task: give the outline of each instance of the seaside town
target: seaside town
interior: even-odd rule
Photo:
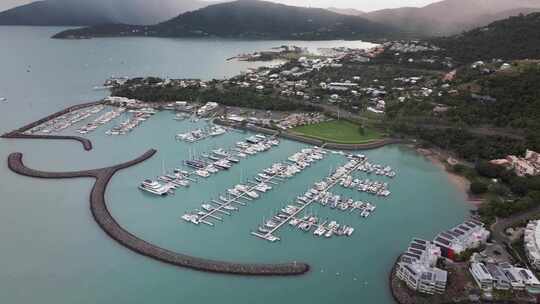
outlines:
[[[103,133],[107,135],[126,135],[160,111],[173,111],[175,121],[208,121],[208,126],[179,132],[175,137],[176,141],[189,144],[212,139],[237,129],[257,132],[231,147],[221,147],[197,154],[181,161],[182,166],[164,170],[163,175],[143,180],[137,187],[143,192],[159,197],[171,195],[240,164],[243,160],[280,146],[280,138],[298,140],[314,146],[296,153],[282,162],[275,163],[241,183],[235,185],[208,202],[202,202],[200,208],[183,214],[180,218],[187,223],[214,226],[284,183],[330,153],[340,153],[349,161],[315,184],[305,193],[282,204],[276,213],[268,217],[250,233],[255,237],[272,242],[282,240],[277,231],[287,227],[318,237],[351,236],[358,227],[352,218],[349,223],[341,223],[336,219],[320,217],[310,211],[311,203],[352,214],[361,219],[369,218],[376,209],[376,204],[341,196],[330,191],[336,186],[384,198],[391,194],[387,180],[373,180],[369,174],[392,179],[397,174],[391,167],[369,162],[364,155],[339,152],[340,148],[350,145],[353,149],[367,144],[384,145],[386,130],[377,126],[384,118],[389,105],[424,101],[433,103],[432,116],[439,117],[451,108],[433,101],[460,94],[451,83],[457,71],[444,74],[428,70],[412,74],[408,70],[377,73],[380,77],[375,78],[357,74],[356,63],[369,64],[389,52],[394,53],[393,61],[407,64],[442,65],[453,69],[452,58],[418,57],[416,53],[440,51],[433,45],[413,41],[409,42],[389,42],[367,50],[340,48],[318,50],[322,55],[313,55],[298,47],[282,47],[274,51],[238,56],[243,60],[289,60],[276,66],[253,69],[227,80],[213,81],[145,78],[129,79],[108,79],[105,84],[114,94],[101,102],[72,110],[19,131],[24,136],[53,136],[84,121],[75,131],[81,135],[88,135],[117,118],[122,121]],[[393,294],[402,303],[419,303],[419,295],[428,295],[436,303],[458,301],[503,300],[517,297],[522,301],[534,303],[540,293],[540,283],[537,270],[540,263],[540,246],[536,240],[538,221],[531,221],[524,227],[517,226],[505,231],[503,238],[493,236],[493,229],[487,226],[481,215],[476,214],[458,226],[440,233],[430,241],[415,237],[397,260],[390,279]],[[487,164],[524,178],[540,175],[540,154],[527,149],[523,156],[509,155],[505,158],[492,160]],[[226,100],[227,91],[238,91],[281,100],[273,104],[232,104]],[[148,95],[148,101],[124,96],[141,94],[142,90],[154,92],[159,97],[161,91],[173,90],[174,94],[199,100],[155,100],[155,96]],[[507,63],[495,61],[488,66],[503,70],[510,69]],[[520,248],[500,240],[505,238],[522,239]],[[333,125],[338,138],[329,137],[322,129]],[[449,158],[448,165],[456,167],[468,162]],[[483,62],[476,62],[468,68],[475,71],[487,65]],[[340,133],[352,133],[351,137],[339,138]],[[359,178],[353,172],[361,172],[367,176]],[[474,95],[485,100],[490,98]]]
[[[196,271],[247,276],[298,276],[311,271],[316,281],[336,280],[342,287],[356,286],[361,293],[373,288],[374,279],[366,276],[356,258],[369,244],[372,231],[405,226],[409,217],[437,224],[428,230],[414,227],[385,241],[387,268],[387,284],[393,300],[400,304],[487,303],[540,303],[540,152],[538,92],[540,60],[519,42],[501,43],[507,29],[530,20],[522,15],[504,21],[455,36],[418,39],[422,35],[379,39],[365,47],[339,46],[309,47],[291,44],[250,51],[235,47],[236,56],[225,52],[227,64],[243,63],[247,68],[233,76],[210,79],[164,77],[110,77],[94,88],[94,93],[108,92],[96,101],[74,105],[1,135],[3,139],[30,139],[71,141],[90,151],[105,142],[139,149],[144,133],[156,146],[130,160],[92,170],[68,171],[31,169],[34,159],[24,162],[22,152],[7,153],[7,168],[20,176],[48,179],[91,178],[94,183],[87,198],[92,218],[105,233],[123,247],[150,259]],[[201,257],[184,254],[179,248],[192,240],[167,240],[156,238],[161,229],[177,237],[183,233],[195,234],[198,243],[219,239],[221,246],[231,234],[257,244],[256,250],[292,252],[289,262],[278,262],[274,256],[261,257],[260,263],[229,262],[216,257],[220,251]],[[97,37],[121,29],[121,36],[160,35],[167,23],[154,26],[107,25],[99,28]],[[113,210],[107,201],[117,198],[119,188],[130,193],[128,220],[116,221],[122,201]],[[168,215],[161,223],[143,223],[156,230],[142,232],[140,217],[150,214]],[[313,261],[338,259],[342,254],[358,265],[319,265]],[[298,261],[307,250],[325,252],[326,256],[309,259],[310,264]],[[449,194],[462,205],[442,206]],[[123,175],[115,173],[145,162],[144,166]],[[484,35],[492,35],[489,41],[473,42]],[[207,35],[201,30],[189,30],[190,35]],[[419,196],[434,206],[419,205]],[[115,160],[127,149],[110,154]],[[68,38],[92,38],[68,33]],[[443,187],[454,185],[458,194]],[[508,44],[516,44],[515,50],[508,50]],[[28,63],[26,74],[34,72]]]
[[[0,172],[3,255],[0,303],[84,304],[164,302],[225,303],[362,303],[391,304],[540,303],[540,30],[540,0],[401,0],[397,1],[299,0],[0,0],[0,36],[7,46],[0,49],[0,113],[0,153],[5,163]]]

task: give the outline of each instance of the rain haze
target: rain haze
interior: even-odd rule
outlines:
[[[430,0],[390,0],[368,1],[360,0],[362,1],[354,0],[315,0],[311,1],[299,0],[278,0],[273,2],[299,6],[324,7],[353,8],[358,10],[367,11],[371,11],[380,9],[401,7],[406,6],[422,6],[438,1]],[[8,9],[17,6],[34,2],[30,0],[2,0],[0,3],[0,10]],[[178,0],[181,3],[187,0]],[[89,2],[93,0],[85,0]]]

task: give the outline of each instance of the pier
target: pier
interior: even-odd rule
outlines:
[[[333,179],[331,183],[330,183],[316,195],[312,198],[308,199],[306,202],[302,202],[296,211],[292,212],[288,217],[284,219],[276,225],[276,227],[270,229],[270,231],[266,233],[252,232],[251,234],[266,240],[271,241],[279,240],[279,238],[273,234],[289,222],[291,219],[295,218],[309,206],[314,202],[319,200],[321,194],[327,191],[339,183],[342,177],[350,174],[359,168],[363,164],[360,162],[355,165],[339,176]]]
[[[219,204],[219,207],[214,208],[211,210],[205,212],[206,214],[198,218],[199,222],[207,224],[206,218],[212,218],[216,219],[215,213],[222,213],[230,216],[231,214],[224,209],[234,204],[240,204],[240,200],[243,199],[250,201],[253,199],[247,196],[247,192],[254,191],[257,186],[263,183],[271,182],[276,179],[279,180],[283,180],[275,175],[265,179],[260,179],[263,181],[258,183],[252,182],[248,182],[255,185],[250,187],[244,192],[239,195],[231,195],[231,197],[222,203],[219,203],[214,200],[211,201]],[[244,203],[240,205],[247,205]]]
[[[75,178],[94,178],[95,182],[90,195],[90,209],[95,220],[106,234],[123,246],[137,253],[162,262],[177,266],[203,271],[218,273],[241,275],[269,276],[274,275],[300,275],[309,271],[309,265],[304,263],[258,264],[247,264],[213,260],[190,256],[165,249],[145,241],[139,238],[123,228],[113,217],[108,210],[105,199],[106,188],[114,175],[117,171],[133,166],[146,160],[153,156],[158,151],[151,149],[141,156],[131,161],[114,166],[98,169],[70,172],[48,172],[31,169],[23,165],[23,153],[11,153],[8,158],[8,168],[18,174],[31,177],[52,179]]]
[[[41,139],[64,140],[71,140],[80,142],[83,146],[84,150],[88,151],[92,150],[92,142],[85,138],[77,136],[46,135],[33,135],[25,134],[23,133],[33,128],[46,122],[76,110],[101,104],[104,103],[101,101],[95,102],[85,103],[73,106],[67,108],[52,114],[48,116],[26,125],[20,128],[7,133],[0,136],[4,138],[19,139]]]

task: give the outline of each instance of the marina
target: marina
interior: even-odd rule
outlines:
[[[219,196],[219,200],[212,199],[210,204],[204,202],[201,206],[201,210],[196,209],[195,212],[187,213],[182,216],[183,220],[197,225],[203,223],[213,227],[214,224],[208,220],[213,219],[223,221],[222,215],[231,215],[230,211],[238,211],[238,207],[234,205],[246,206],[247,203],[255,200],[287,179],[292,177],[306,168],[316,161],[322,160],[326,152],[317,147],[305,149],[288,158],[296,160],[288,164],[276,163],[258,173],[254,180],[248,180],[247,185],[242,184],[238,184],[231,188],[229,188],[225,194]]]
[[[350,236],[354,233],[354,228],[348,225],[340,224],[336,221],[325,220],[321,220],[317,217],[312,215],[307,215],[302,218],[293,218],[289,221],[289,225],[296,228],[301,231],[306,232],[311,232],[312,228],[315,228],[313,232],[313,236],[319,237],[324,236],[325,238],[329,238],[333,236]],[[259,227],[259,231],[264,232],[260,229]]]
[[[96,105],[80,109],[76,109],[68,112],[58,117],[48,120],[43,123],[36,126],[22,133],[26,135],[31,135],[39,133],[43,134],[47,134],[60,132],[100,112],[104,109],[104,105]]]
[[[328,206],[329,208],[347,212],[351,213],[357,210],[360,212],[359,215],[366,218],[370,216],[373,211],[374,213],[376,206],[369,202],[359,201],[355,201],[351,198],[343,198],[339,195],[327,191],[318,198],[318,202],[323,206]],[[307,200],[306,196],[297,198],[302,202]],[[312,193],[311,191],[307,193]]]
[[[196,142],[213,137],[219,136],[224,134],[228,131],[226,128],[216,125],[214,125],[209,127],[193,130],[186,133],[180,133],[175,136],[175,139],[179,141],[183,141],[188,143],[192,143]],[[179,120],[181,119],[176,119]]]
[[[296,197],[298,194],[287,194],[287,190],[280,189],[291,189],[286,186],[290,183],[292,188],[297,184],[297,178],[289,179],[285,178],[283,181],[276,179],[271,180],[265,183],[273,189],[268,189],[266,193],[262,192],[265,187],[259,187],[260,190],[250,188],[259,185],[269,174],[263,169],[257,169],[256,173],[249,179],[252,183],[245,181],[239,184],[248,187],[247,190],[255,191],[259,198],[255,199],[246,194],[234,202],[226,203],[231,200],[232,196],[228,191],[217,193],[210,191],[212,197],[202,199],[203,203],[195,207],[190,201],[200,196],[194,193],[190,188],[196,189],[193,191],[205,191],[201,180],[207,180],[207,179],[191,173],[190,178],[195,179],[200,182],[190,182],[190,187],[177,187],[176,194],[180,189],[184,189],[188,195],[186,199],[177,195],[169,198],[164,198],[165,202],[173,203],[178,208],[174,208],[175,212],[165,205],[156,205],[157,197],[151,196],[141,196],[142,202],[149,202],[140,206],[136,202],[140,199],[128,195],[131,208],[136,207],[142,215],[152,210],[156,211],[161,209],[168,213],[175,213],[174,222],[179,226],[187,226],[196,227],[201,225],[211,227],[207,222],[215,227],[212,229],[197,229],[201,232],[186,232],[198,237],[196,238],[204,237],[205,241],[217,244],[219,238],[224,238],[223,233],[230,231],[231,227],[243,222],[247,216],[252,217],[260,218],[265,214],[269,214],[268,211],[261,212],[259,205],[266,209],[270,208],[275,210],[279,203]],[[336,201],[337,204],[335,209],[336,214],[324,214],[324,212],[316,212],[316,214],[309,210],[315,207],[304,209],[304,213],[299,213],[293,217],[282,227],[274,232],[272,235],[281,240],[281,244],[287,244],[286,249],[291,248],[297,252],[299,251],[294,244],[290,244],[289,240],[298,243],[303,243],[309,239],[319,242],[323,248],[328,244],[333,244],[333,240],[338,241],[342,240],[348,243],[355,243],[349,240],[365,238],[363,230],[373,228],[363,228],[372,225],[367,223],[376,223],[378,218],[386,217],[388,210],[384,211],[366,222],[360,229],[352,219],[362,219],[360,208],[355,208],[354,204],[367,203],[367,197],[363,198],[348,197],[343,193],[336,191],[332,188],[327,191],[329,193],[327,197],[321,195],[320,200],[314,201],[317,205],[323,206],[323,202],[327,199],[326,208],[330,212],[332,208],[333,201],[336,200],[335,196],[339,195],[341,200]],[[289,165],[299,158],[295,154],[280,157],[281,160],[277,161],[272,156],[275,152],[286,151],[298,145],[286,140],[281,140],[282,143],[274,148],[270,149],[268,153],[257,153],[257,161],[251,162],[251,155],[246,153],[246,159],[236,155],[239,160],[240,165],[234,165],[228,170],[221,170],[222,174],[216,175],[216,182],[223,186],[223,180],[227,180],[226,176],[231,176],[229,172],[233,169],[245,171],[249,172],[250,168],[257,162],[264,163],[266,159],[273,159],[272,163],[278,162]],[[223,136],[219,144],[210,143],[206,145],[206,153],[201,153],[196,159],[207,161],[216,161],[205,156],[210,156],[218,158],[223,158],[222,152],[235,153],[240,153],[236,149],[243,145],[238,143],[243,142],[250,144],[247,139],[250,138],[250,143],[256,139],[256,134],[241,135],[243,134],[234,132]],[[351,155],[337,151],[323,150],[327,152],[328,168],[323,171],[328,172],[329,167],[334,167],[336,163],[341,162],[344,158]],[[122,205],[116,205],[116,203],[122,201],[126,195],[124,190],[120,196],[120,192],[116,191],[111,199],[115,202],[113,209],[115,213],[119,213],[119,222],[126,223],[124,212],[119,209]],[[178,225],[178,221],[186,222],[186,219],[179,218],[178,211],[181,214],[190,214],[198,216],[202,220],[199,225]],[[343,269],[331,273],[324,261],[319,259],[309,262],[319,267],[323,267],[326,275],[335,278],[337,277],[336,272],[344,273]],[[162,118],[150,120],[141,127],[143,131],[149,128],[156,128],[158,120],[162,120],[163,116],[167,117],[175,114],[163,113],[158,113]],[[172,163],[175,158],[183,158],[186,160],[192,159],[193,155],[187,156],[187,149],[182,153],[183,157],[178,157],[178,152],[172,153],[164,160],[168,163]],[[248,235],[251,227],[245,227],[237,230],[239,233],[234,233],[235,238],[226,238],[228,242],[240,242],[240,240],[235,240],[242,232]],[[263,225],[260,229],[253,231],[263,235],[274,229]],[[314,175],[324,174],[324,172],[307,171],[311,173],[303,174],[299,181]],[[283,227],[287,227],[287,231],[296,235],[287,235],[287,241],[283,241],[284,234]],[[170,136],[162,135],[161,144],[170,142]],[[277,223],[276,215],[267,217],[263,222],[264,223],[270,220]],[[135,176],[145,176],[144,171],[148,170],[148,168],[141,168]],[[355,277],[362,277],[362,271],[355,270]],[[178,168],[187,172],[192,172],[194,168]],[[349,176],[364,172],[361,170],[350,172]],[[100,141],[106,140],[105,134],[100,132]],[[179,235],[174,233],[174,229],[169,232],[176,237],[170,239],[178,239]],[[162,160],[154,163],[153,167],[158,167]],[[126,229],[138,231],[128,224]],[[129,190],[133,188],[133,179],[128,186]],[[322,275],[321,270],[317,268],[315,272],[319,273],[318,277]],[[111,189],[119,188],[113,182]],[[352,217],[348,220],[344,219],[341,215]],[[214,186],[213,178],[207,181]],[[344,203],[348,206],[346,210],[342,210]],[[177,230],[184,231],[191,231],[178,227]],[[175,248],[169,244],[165,243],[165,247]],[[221,150],[212,146],[222,147],[228,147]],[[274,205],[262,206],[268,202]],[[178,150],[171,146],[170,151]],[[181,122],[187,125],[193,123],[189,122]],[[164,181],[155,179],[164,185]],[[217,235],[212,238],[210,232]],[[214,149],[219,154],[213,154]],[[163,224],[157,224],[156,228],[161,226]],[[343,190],[348,191],[350,190],[343,187]],[[121,208],[128,208],[127,204]],[[167,218],[164,214],[160,218]],[[262,202],[258,204],[253,204],[258,201]],[[228,255],[229,259],[235,256]],[[375,201],[378,196],[373,196]],[[193,243],[192,237],[188,237]],[[285,254],[281,258],[286,259]],[[175,172],[170,172],[166,174],[172,174]],[[313,189],[316,185],[312,183]],[[399,179],[395,181],[399,184]],[[305,196],[305,192],[303,194],[299,196]],[[349,199],[353,199],[352,204]],[[258,210],[257,214],[252,214]],[[145,221],[141,217],[140,221]],[[321,256],[326,256],[326,254],[321,254]],[[231,187],[227,185],[226,189]],[[281,248],[282,245],[275,248]],[[313,236],[305,238],[310,235]]]
[[[104,133],[107,135],[124,135],[130,132],[141,125],[145,121],[158,112],[152,108],[145,108],[138,110],[128,110],[133,115],[129,118],[118,125],[109,130]],[[86,129],[89,130],[92,128],[91,126],[90,129]]]
[[[108,123],[109,122],[118,117],[123,113],[127,110],[126,109],[122,107],[118,107],[106,112],[94,120],[93,122],[89,123],[82,127],[76,130],[78,133],[82,134],[86,134],[90,133],[94,131],[101,126]]]
[[[295,203],[288,205],[280,210],[280,213],[276,214],[275,219],[280,219],[282,220],[271,221],[269,225],[268,221],[261,226],[260,225],[257,232],[251,232],[252,235],[271,242],[279,241],[281,238],[273,234],[279,230],[279,229],[296,218],[307,208],[313,203],[322,199],[322,197],[327,195],[326,192],[339,183],[342,178],[356,170],[361,166],[364,157],[355,155],[349,157],[349,162],[342,166],[337,168],[325,181],[321,181],[315,184],[305,195],[305,199],[298,199]],[[261,231],[264,226],[265,226],[271,229]]]
[[[376,181],[372,181],[368,179],[361,180],[356,178],[354,178],[350,175],[345,175],[340,181],[340,185],[346,188],[356,189],[356,190],[374,195],[385,197],[389,196],[391,193],[388,189],[388,183]]]
[[[183,161],[183,166],[193,170],[189,171],[178,168],[167,171],[163,169],[164,175],[158,176],[156,181],[149,179],[145,179],[138,188],[149,193],[161,196],[169,194],[174,194],[174,190],[183,187],[189,187],[190,183],[205,179],[221,171],[228,170],[234,165],[240,163],[241,160],[258,153],[267,151],[274,147],[279,145],[279,141],[274,137],[269,137],[258,134],[250,137],[245,141],[237,142],[235,148],[226,150],[222,148],[214,149],[207,153],[203,153],[197,157],[193,156]]]
[[[145,177],[161,175],[161,163],[172,164],[189,158],[188,143],[176,143],[173,136],[180,131],[205,127],[203,123],[194,127],[190,121],[174,121],[174,114],[162,110],[127,137],[106,136],[109,125],[87,136],[96,147],[88,153],[75,141],[1,139],[4,160],[14,151],[24,152],[29,166],[53,171],[80,168],[99,168],[131,159],[149,148],[157,148],[157,154],[143,163],[117,173],[106,188],[107,208],[120,226],[148,243],[157,244],[168,251],[180,252],[205,259],[239,262],[268,263],[290,262],[291,266],[307,263],[312,266],[307,275],[291,279],[236,277],[179,269],[152,260],[119,246],[97,227],[88,210],[88,194],[93,182],[85,178],[70,180],[46,180],[21,177],[6,169],[2,175],[2,189],[9,200],[0,207],[5,219],[0,230],[5,244],[3,271],[0,275],[6,303],[109,303],[112,296],[120,303],[153,302],[157,293],[164,302],[174,302],[178,299],[198,303],[215,303],[225,299],[242,303],[250,302],[271,303],[276,300],[276,291],[290,302],[340,302],[393,303],[387,284],[387,274],[397,254],[401,253],[412,235],[431,236],[461,221],[469,209],[461,195],[448,181],[444,172],[405,148],[390,146],[363,152],[373,161],[390,165],[399,173],[390,184],[393,194],[386,199],[341,187],[331,189],[332,193],[360,201],[377,203],[376,214],[356,227],[357,216],[325,207],[315,213],[321,225],[326,218],[356,228],[350,237],[312,237],[290,226],[279,231],[283,241],[276,243],[262,242],[248,233],[260,224],[263,216],[268,218],[283,203],[293,199],[342,162],[343,157],[332,153],[305,172],[270,190],[254,203],[235,204],[242,212],[230,211],[233,216],[222,215],[224,222],[213,220],[215,228],[178,223],[180,216],[219,196],[226,189],[240,182],[237,176],[259,172],[273,163],[282,161],[306,145],[285,139],[274,149],[241,160],[241,164],[182,190],[173,196],[142,195],[136,188]],[[222,78],[246,69],[249,63],[223,62],[223,55],[296,43],[318,46],[321,42],[259,41],[255,42],[211,40],[130,38],[121,41],[114,38],[88,40],[68,45],[49,39],[57,29],[16,27],[6,27],[0,34],[12,47],[4,48],[2,82],[6,85],[2,92],[11,101],[4,105],[6,116],[0,123],[5,132],[85,100],[100,100],[105,92],[89,90],[110,75],[140,75],[151,74],[175,77]],[[229,147],[251,135],[229,133],[196,143],[198,151],[210,151],[220,147]],[[31,64],[34,68],[30,74],[18,70]],[[39,49],[42,55],[35,60],[26,54],[34,54]],[[151,61],[146,60],[158,50],[160,54]],[[117,54],[111,59],[104,48]],[[59,133],[75,132],[73,126]],[[58,58],[63,58],[67,64],[58,65]],[[237,292],[248,288],[254,292]],[[53,275],[55,280],[42,280]],[[206,58],[196,62],[195,56]],[[333,46],[337,42],[322,42]]]

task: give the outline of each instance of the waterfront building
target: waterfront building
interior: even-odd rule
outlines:
[[[434,240],[434,243],[441,248],[442,256],[450,259],[454,259],[456,255],[461,253],[468,249],[472,249],[477,248],[481,245],[486,243],[490,233],[487,229],[484,228],[484,224],[475,220],[469,220],[449,230],[439,233]]]
[[[433,243],[419,239],[413,239],[408,248],[401,256],[396,266],[396,274],[399,279],[405,282],[408,287],[422,293],[429,294],[444,293],[447,281],[447,272],[436,267],[437,260],[441,257],[441,253],[440,248]]]
[[[485,291],[498,290],[511,290],[520,291],[525,290],[529,293],[535,295],[540,294],[540,282],[534,274],[528,269],[514,266],[508,263],[503,263],[499,264],[478,262],[472,262],[470,266],[469,270],[479,288]]]
[[[527,257],[531,265],[535,268],[540,270],[540,220],[535,220],[529,222],[526,227],[524,233],[524,249]]]
[[[469,270],[475,281],[479,287],[480,288],[485,291],[491,291],[493,288],[493,278],[483,263],[472,262],[470,266]]]
[[[495,264],[493,264],[489,263],[485,265],[489,273],[493,279],[493,286],[495,289],[502,290],[510,290],[511,286],[510,281],[499,266]]]

